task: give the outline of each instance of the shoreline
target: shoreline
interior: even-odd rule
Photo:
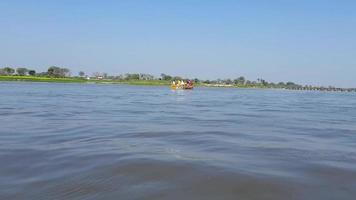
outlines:
[[[170,81],[160,80],[122,80],[100,79],[88,79],[77,77],[58,78],[48,77],[26,76],[0,76],[0,82],[34,82],[57,83],[78,83],[101,84],[123,84],[127,85],[150,86],[169,86],[171,85]],[[249,89],[270,89],[287,90],[310,91],[335,92],[356,92],[356,88],[345,88],[311,87],[293,87],[289,88],[285,87],[272,87],[260,86],[238,85],[211,84],[197,83],[199,84],[195,84],[195,87],[220,88],[226,88]]]

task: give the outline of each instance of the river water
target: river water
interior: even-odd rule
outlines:
[[[356,198],[356,93],[334,93],[302,91],[197,88],[191,91],[174,91],[164,87],[82,84],[36,83],[0,82],[0,199],[31,199],[35,200],[48,199],[110,199],[191,199],[198,200],[221,199],[243,200],[266,199],[276,200],[295,199],[319,200],[334,199],[348,199],[352,200]]]

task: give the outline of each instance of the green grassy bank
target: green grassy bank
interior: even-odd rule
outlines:
[[[101,84],[99,83],[106,84],[120,84],[141,85],[162,86],[166,86],[170,85],[170,81],[156,80],[115,80],[105,79],[101,80],[91,79],[89,80],[82,78],[71,77],[65,78],[41,77],[33,76],[0,76],[0,81],[19,81],[40,82],[47,82],[68,83],[96,83]]]
[[[78,78],[57,78],[45,77],[27,76],[0,76],[0,81],[21,81],[38,82],[66,82],[70,83],[79,82],[86,82],[86,80]]]

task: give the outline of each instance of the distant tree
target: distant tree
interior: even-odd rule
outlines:
[[[28,70],[28,74],[31,76],[35,76],[36,75],[36,71],[34,70]]]
[[[28,73],[28,69],[26,68],[17,68],[16,71],[18,75],[23,76],[27,74]]]
[[[246,80],[244,76],[241,76],[237,79],[238,83],[238,84],[243,85],[245,84]]]
[[[61,72],[60,70],[61,74],[60,72],[61,77],[69,77],[70,75],[70,70],[67,68],[61,68]]]
[[[267,85],[270,87],[275,88],[276,86],[276,84],[272,82],[271,82]]]
[[[233,82],[236,86],[237,85],[239,84],[239,80],[238,79],[234,79]]]
[[[59,71],[59,67],[52,66],[48,68],[47,73],[49,76],[54,76],[55,72],[58,71]]]
[[[198,84],[198,83],[202,82],[197,78],[195,78],[194,81],[194,83]]]
[[[154,76],[149,74],[140,74],[140,80],[153,80],[154,78]]]
[[[9,67],[4,67],[6,68],[3,68],[4,73],[7,75],[11,75],[15,73],[15,70],[14,69]]]
[[[230,79],[227,79],[223,81],[224,83],[229,85],[233,83],[234,82]]]
[[[106,73],[102,73],[102,75],[104,79],[108,78],[108,74]]]
[[[303,86],[296,84],[293,82],[287,82],[286,84],[286,88],[299,88]]]
[[[268,82],[262,79],[261,81],[262,85],[267,86],[268,84]]]
[[[285,88],[286,84],[283,82],[279,82],[276,86],[279,88]]]
[[[48,76],[55,77],[60,77],[60,72],[61,74],[60,70],[61,71],[59,67],[53,66],[52,66],[48,68],[47,72]]]
[[[261,78],[257,79],[259,81],[257,82],[263,85],[263,86],[267,86],[268,84],[268,82]]]
[[[2,68],[0,68],[0,75],[6,75],[6,73],[4,69]]]
[[[246,81],[245,77],[241,76],[238,78],[234,79],[234,81],[233,81],[235,85],[244,85]]]
[[[179,76],[176,76],[172,77],[172,80],[182,80],[183,78]]]
[[[139,80],[140,79],[140,75],[138,74],[128,74],[130,73],[126,74],[126,75],[125,79],[128,80]]]
[[[112,78],[115,80],[123,80],[124,78],[124,76],[120,74],[121,75],[115,76]]]
[[[47,71],[47,75],[51,77],[58,77],[56,78],[70,76],[70,70],[66,68],[61,68],[56,66],[52,66],[50,67],[49,67]]]
[[[163,72],[161,75],[162,80],[168,81],[172,80],[172,76],[164,74]]]
[[[221,84],[222,83],[221,79],[216,79],[218,80],[209,80],[210,84]]]
[[[81,71],[77,74],[81,77],[85,76],[85,73],[82,71]]]

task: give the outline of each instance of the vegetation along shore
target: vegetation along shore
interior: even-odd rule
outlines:
[[[50,66],[47,71],[38,73],[35,70],[22,67],[14,68],[8,67],[0,68],[0,81],[19,81],[42,82],[78,83],[126,84],[137,85],[156,85],[169,86],[173,80],[182,80],[187,78],[177,76],[173,76],[162,73],[160,77],[156,77],[152,75],[139,73],[115,75],[109,75],[106,73],[101,73],[97,72],[89,75],[82,71],[73,76],[68,68],[63,68],[55,66]],[[281,82],[277,83],[269,82],[261,78],[260,78],[255,81],[251,81],[242,76],[235,79],[202,80],[197,78],[190,79],[194,81],[195,86],[216,87],[245,88],[273,88],[277,89],[300,90],[330,91],[351,92],[356,92],[356,88],[340,88],[331,86],[325,87],[321,86],[301,85],[291,82]]]

